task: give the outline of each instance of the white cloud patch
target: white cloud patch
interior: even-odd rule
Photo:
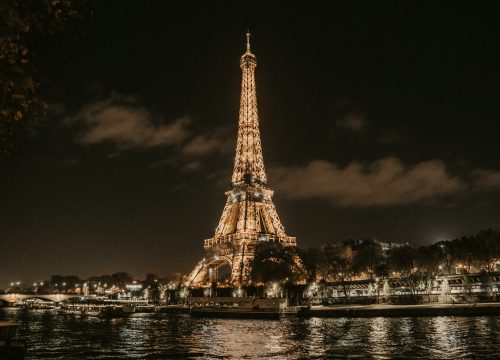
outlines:
[[[394,157],[388,157],[369,164],[353,162],[344,167],[322,160],[313,161],[303,167],[277,167],[270,169],[270,173],[273,185],[281,193],[290,198],[300,199],[313,198],[325,199],[341,207],[363,207],[378,206],[382,207],[415,203],[430,203],[452,197],[458,197],[463,196],[469,192],[486,191],[500,187],[500,172],[477,170],[472,173],[473,179],[469,182],[449,174],[443,162],[439,160],[433,160],[422,162],[412,166],[406,166],[398,159]]]
[[[168,123],[163,123],[157,120],[153,114],[147,108],[136,105],[131,99],[115,95],[107,100],[94,102],[86,105],[75,115],[66,122],[83,124],[83,130],[76,141],[84,145],[107,143],[112,143],[121,149],[142,148],[151,148],[179,143],[189,136],[188,128],[189,118],[180,118]]]

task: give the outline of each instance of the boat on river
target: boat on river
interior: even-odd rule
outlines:
[[[60,307],[57,311],[58,314],[63,315],[81,315],[81,309],[76,307]]]
[[[135,306],[134,311],[137,313],[150,313],[155,312],[156,306],[151,304],[147,304],[145,305],[139,305]]]
[[[279,319],[287,313],[287,299],[273,298],[230,297],[192,297],[190,300],[190,313],[192,317],[236,318],[243,319]]]
[[[119,305],[115,306],[108,306],[102,307],[98,315],[99,318],[121,318],[126,317],[132,313],[134,312],[134,308],[130,306],[124,305]]]
[[[81,317],[88,317],[111,318],[119,318],[127,316],[134,312],[134,307],[129,306],[125,305],[99,305],[101,306],[78,304],[80,305],[64,306],[57,310],[58,314],[63,315]]]

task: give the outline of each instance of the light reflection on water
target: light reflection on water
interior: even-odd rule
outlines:
[[[104,320],[85,318],[66,317],[44,310],[0,309],[0,318],[21,322],[20,335],[28,342],[28,359],[114,359],[137,358],[157,359],[188,358],[252,359],[257,358],[289,359],[318,358],[401,359],[496,359],[500,353],[500,317],[452,317],[337,319],[314,318],[310,319],[286,318],[279,321],[257,320],[193,319],[186,315],[148,314],[136,314],[126,319]]]

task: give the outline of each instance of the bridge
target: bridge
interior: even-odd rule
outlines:
[[[29,299],[40,299],[55,302],[57,303],[63,301],[73,298],[78,298],[82,295],[64,294],[49,294],[27,293],[8,293],[6,294],[0,294],[0,301],[10,303],[14,303],[18,301]]]

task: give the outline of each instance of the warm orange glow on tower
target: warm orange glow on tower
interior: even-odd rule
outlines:
[[[272,200],[273,191],[267,186],[267,177],[265,172],[260,135],[255,79],[256,57],[250,50],[250,33],[246,33],[247,43],[246,52],[241,56],[240,65],[242,72],[242,78],[238,133],[234,166],[231,182],[231,189],[226,192],[227,200],[219,223],[212,238],[205,240],[205,258],[199,262],[189,277],[189,284],[194,285],[201,285],[213,279],[213,273],[222,265],[229,264],[231,268],[231,284],[243,284],[249,281],[256,245],[262,241],[269,241],[278,243],[284,246],[296,246],[296,238],[287,236],[279,218]]]

